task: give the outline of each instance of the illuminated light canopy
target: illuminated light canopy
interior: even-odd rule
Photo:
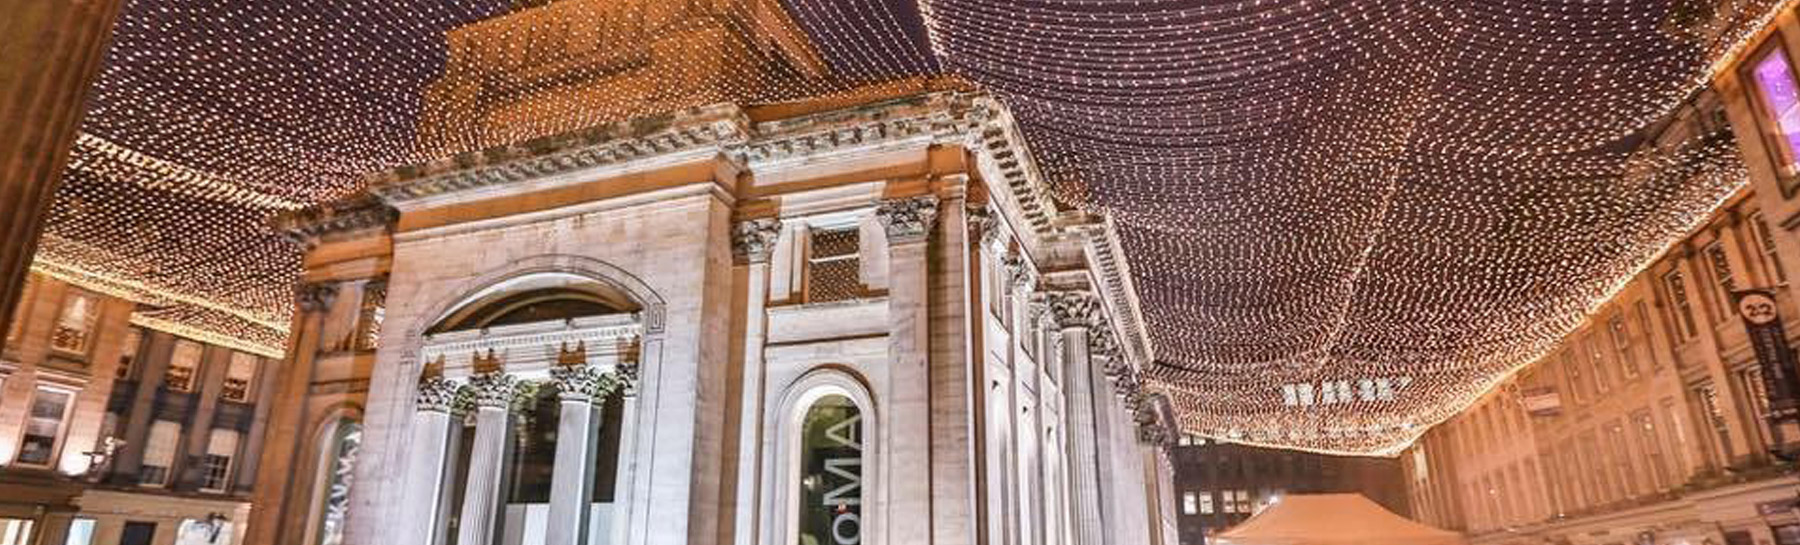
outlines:
[[[822,65],[767,72],[780,53],[759,49],[737,58],[740,78],[707,88],[666,109],[723,101],[766,103],[829,96],[854,98],[857,86],[923,74],[959,75],[1001,97],[1016,116],[1059,205],[1107,215],[1118,231],[1159,363],[1146,371],[1148,387],[1169,394],[1189,431],[1244,442],[1340,453],[1391,454],[1542,353],[1664,247],[1745,182],[1729,134],[1705,134],[1667,148],[1643,149],[1643,134],[1693,98],[1787,2],[1746,0],[1728,14],[1698,9],[1716,3],[1673,0],[1257,0],[1226,2],[1168,0],[748,0],[682,3],[680,9],[722,9],[814,42]],[[507,0],[343,0],[321,3],[134,0],[128,3],[50,220],[37,269],[98,290],[152,303],[136,322],[277,353],[284,343],[300,249],[268,228],[269,215],[353,193],[369,173],[617,120],[623,95],[559,101],[517,115],[540,122],[498,126],[435,113],[424,98],[445,75],[446,31],[508,12]],[[573,10],[557,24],[609,29],[642,13]],[[480,37],[553,53],[547,29]],[[715,69],[695,64],[658,67],[682,79]],[[598,77],[618,66],[599,62],[586,74]],[[474,107],[449,98],[439,108]],[[791,17],[765,17],[773,6]]]

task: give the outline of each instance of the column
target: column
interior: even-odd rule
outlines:
[[[231,350],[213,346],[204,350],[200,368],[197,372],[200,378],[195,400],[195,410],[184,428],[179,458],[176,464],[179,470],[172,486],[175,490],[190,491],[200,489],[204,477],[202,460],[208,446],[226,373],[231,357]]]
[[[8,127],[0,137],[0,332],[7,331],[34,253],[39,234],[77,132],[91,83],[97,73],[121,2],[117,0],[21,0],[4,2],[6,17],[0,20],[0,40],[9,45],[0,48],[0,73],[9,75],[0,81],[0,126]]]
[[[268,405],[267,426],[252,440],[262,442],[251,499],[251,521],[244,527],[245,543],[262,544],[294,543],[292,529],[302,527],[310,502],[311,489],[304,485],[312,479],[293,470],[303,453],[316,456],[318,451],[303,449],[312,442],[307,439],[305,394],[311,385],[322,323],[325,315],[336,299],[337,288],[335,282],[305,283],[297,287],[293,330],[284,359],[263,372],[278,375],[265,383],[274,387],[259,405]]]
[[[438,545],[445,541],[447,506],[447,485],[455,467],[451,460],[454,440],[461,430],[458,400],[470,392],[458,382],[438,376],[430,376],[421,380],[416,398],[416,410],[413,419],[411,445],[404,483],[403,517],[397,523],[403,527],[397,536],[408,545]]]
[[[148,347],[138,358],[142,363],[138,373],[139,378],[129,413],[124,416],[123,446],[113,463],[110,480],[116,484],[131,485],[137,484],[151,424],[155,418],[153,407],[171,359],[175,338],[167,333],[146,331],[150,338]]]
[[[753,545],[759,533],[760,480],[763,412],[764,376],[762,349],[765,337],[765,303],[770,271],[769,260],[780,233],[780,221],[770,218],[742,222],[735,227],[733,243],[734,255],[747,266],[746,281],[745,329],[743,348],[739,442],[736,463],[737,472],[734,537],[735,545]]]
[[[499,370],[474,376],[471,382],[476,409],[476,428],[471,451],[459,528],[457,545],[492,545],[498,543],[500,527],[499,520],[502,495],[506,488],[506,471],[511,453],[509,410],[517,385],[516,378]]]
[[[1097,302],[1091,294],[1070,292],[1052,292],[1049,299],[1052,316],[1061,330],[1063,353],[1061,359],[1065,379],[1066,417],[1065,427],[1071,482],[1069,494],[1074,514],[1071,524],[1076,545],[1095,545],[1104,542],[1097,449],[1096,400],[1090,356],[1090,326],[1102,323]]]
[[[552,379],[558,390],[560,404],[557,440],[545,545],[583,545],[587,544],[601,418],[600,409],[605,396],[616,384],[613,379],[596,368],[583,363],[560,366],[552,369]]]
[[[648,357],[653,344],[645,343],[645,354],[639,356],[639,361],[621,362],[618,371],[618,388],[622,399],[621,406],[619,459],[614,486],[614,507],[611,536],[607,543],[614,545],[626,545],[630,529],[637,519],[634,509],[638,498],[647,496],[632,496],[635,487],[637,433],[641,428],[636,425],[640,361],[654,361]]]
[[[889,249],[889,281],[890,358],[886,417],[888,421],[881,427],[887,435],[880,444],[886,451],[887,482],[887,517],[892,523],[880,523],[888,532],[887,544],[930,543],[933,535],[932,515],[930,409],[927,250],[929,236],[937,216],[937,197],[927,196],[885,201],[879,207],[876,215],[886,231]]]

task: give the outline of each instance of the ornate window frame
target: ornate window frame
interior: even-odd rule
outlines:
[[[773,543],[796,543],[798,538],[798,510],[801,430],[806,414],[816,402],[830,395],[840,395],[849,399],[859,409],[862,419],[862,459],[863,477],[860,545],[879,545],[883,544],[884,486],[880,439],[883,433],[881,414],[867,386],[849,371],[833,367],[820,367],[807,372],[788,386],[775,410],[769,413],[767,427],[772,430],[773,465],[766,489],[772,494],[766,533]]]

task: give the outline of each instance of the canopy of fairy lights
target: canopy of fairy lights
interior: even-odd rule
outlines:
[[[789,18],[744,17],[810,38],[828,69],[805,77],[752,70],[696,101],[772,102],[847,93],[867,84],[932,73],[959,76],[998,96],[1014,110],[1060,205],[1111,216],[1119,229],[1156,352],[1149,385],[1172,396],[1187,430],[1230,440],[1330,452],[1392,454],[1542,353],[1654,256],[1744,183],[1731,135],[1710,133],[1670,146],[1643,146],[1646,134],[1696,96],[1786,0],[842,0],[630,1],[565,24],[613,28],[654,17],[644,9],[783,9]],[[327,0],[315,2],[128,0],[53,211],[36,268],[46,274],[147,303],[136,322],[275,354],[284,346],[301,250],[268,227],[269,216],[355,192],[366,173],[613,120],[616,114],[571,100],[532,115],[553,121],[525,133],[485,134],[475,127],[449,127],[458,138],[420,138],[421,98],[446,69],[446,31],[521,9],[506,0]],[[528,51],[543,31],[501,36]],[[755,53],[723,62],[769,65]]]

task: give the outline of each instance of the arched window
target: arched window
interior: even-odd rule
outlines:
[[[338,545],[342,543],[353,473],[359,449],[362,429],[360,423],[344,418],[331,427],[321,445],[321,460],[318,485],[315,490],[316,501],[310,533],[314,536],[306,542],[316,545]]]
[[[861,410],[847,397],[836,393],[819,398],[807,410],[800,426],[800,493],[797,498],[797,528],[800,545],[852,545],[860,542],[863,534],[862,523],[864,479]]]
[[[867,388],[850,374],[837,369],[821,368],[807,374],[790,387],[778,410],[770,413],[778,435],[775,474],[769,482],[775,483],[771,508],[775,524],[769,525],[772,540],[783,545],[857,545],[882,529],[881,513],[869,511],[870,499],[877,497],[883,481],[876,458],[879,420]]]

